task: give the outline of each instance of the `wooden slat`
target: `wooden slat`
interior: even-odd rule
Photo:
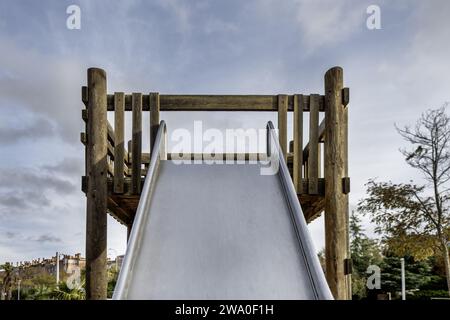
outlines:
[[[308,169],[308,194],[318,194],[318,155],[319,133],[319,120],[318,99],[318,95],[311,95],[310,104],[310,123],[309,146]]]
[[[114,148],[115,144],[115,133],[113,128],[109,122],[108,120],[107,125],[107,134],[108,140]]]
[[[319,142],[322,143],[325,141],[325,119],[320,123],[319,128]],[[303,160],[304,162],[308,159],[309,155],[309,142],[308,142],[303,151]]]
[[[160,94],[160,111],[278,111],[278,95],[176,95]],[[125,95],[125,111],[132,111],[132,95]],[[149,95],[143,95],[143,111],[150,111],[150,99]],[[114,111],[114,95],[108,95],[108,111]],[[288,111],[293,111],[293,94],[288,96]],[[309,95],[303,95],[305,111],[309,111]],[[319,106],[319,110],[324,112],[324,96],[320,96]]]
[[[156,137],[159,126],[160,118],[160,100],[159,93],[150,93],[149,95],[150,111],[150,154],[152,152]]]
[[[141,177],[141,163],[142,141],[142,93],[133,93],[132,98],[133,96],[132,125],[132,193],[139,194],[141,190],[141,185],[140,181]]]
[[[114,193],[123,193],[124,183],[124,159],[125,155],[124,138],[124,110],[125,108],[124,93],[120,92],[115,92],[115,113],[114,128],[115,136],[114,159]]]
[[[293,151],[294,155],[293,166],[293,177],[294,185],[298,194],[302,194],[303,192],[302,174],[303,156],[303,99],[302,94],[294,97],[294,127],[293,142],[294,146]]]
[[[287,116],[288,102],[287,95],[279,95],[278,98],[278,132],[280,145],[285,159],[286,159],[287,151]]]

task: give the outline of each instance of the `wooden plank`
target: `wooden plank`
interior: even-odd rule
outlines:
[[[342,178],[346,176],[346,166],[347,161],[346,156],[347,143],[346,134],[346,118],[344,112],[347,108],[343,106],[342,92],[343,86],[343,70],[338,66],[327,71],[325,75],[326,110],[325,117],[325,155],[324,160],[325,182],[325,243],[326,277],[332,293],[336,299],[348,299],[350,290],[344,268],[344,262],[348,257],[348,195],[343,192],[342,183]]]
[[[288,102],[287,95],[278,95],[278,129],[279,141],[281,149],[283,153],[284,159],[286,159],[287,151],[287,116]]]
[[[119,222],[125,225],[127,225],[132,222],[132,218],[129,213],[122,208],[113,198],[109,197],[108,198],[108,209],[111,215],[115,217]]]
[[[320,123],[319,128],[319,142],[322,143],[325,141],[325,119]],[[309,142],[308,142],[305,147],[303,151],[303,160],[304,162],[308,159],[309,155]]]
[[[319,120],[318,99],[318,95],[310,95],[310,121],[309,146],[308,169],[308,194],[318,194],[318,170],[319,172],[318,163],[318,155],[319,133]]]
[[[114,128],[115,136],[114,159],[114,193],[123,193],[124,177],[124,160],[125,156],[124,137],[124,111],[125,107],[124,98],[124,93],[120,92],[115,92],[115,113]]]
[[[160,102],[159,93],[150,93],[149,95],[150,111],[150,154],[152,152],[160,122]]]
[[[87,204],[86,208],[87,212],[86,223],[86,299],[106,299],[107,295],[107,270],[106,266],[107,260],[107,165],[107,92],[106,75],[105,71],[95,68],[90,68],[88,71],[88,115],[87,132],[88,136],[86,152],[87,156],[87,173],[89,177],[87,180]]]
[[[114,148],[115,145],[115,133],[113,127],[111,126],[109,122],[107,122],[107,131],[108,135],[107,136],[109,141]]]
[[[294,185],[298,194],[302,194],[303,192],[302,168],[303,162],[303,95],[295,95],[294,98],[294,118],[293,151],[294,155],[293,164],[293,179]]]
[[[180,95],[160,94],[160,111],[264,111],[278,111],[278,95]],[[125,95],[125,111],[132,111],[132,95]],[[143,95],[143,111],[150,111],[150,99],[149,95]],[[114,111],[114,95],[108,95],[108,111]],[[293,95],[288,95],[288,111],[293,111]],[[309,111],[309,95],[303,95],[305,111]],[[324,112],[324,96],[321,96],[319,103],[319,110]]]
[[[135,194],[139,194],[141,190],[141,186],[140,182],[141,176],[141,169],[142,135],[142,93],[133,93],[132,98],[133,96],[132,125],[132,182],[132,192]]]

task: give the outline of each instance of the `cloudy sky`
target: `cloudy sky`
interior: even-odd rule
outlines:
[[[405,165],[398,149],[403,143],[395,131],[394,124],[411,124],[425,109],[439,106],[450,99],[450,2],[446,0],[422,1],[417,0],[377,1],[346,0],[342,1],[277,1],[273,0],[221,1],[206,0],[92,1],[43,1],[5,0],[0,2],[0,194],[0,262],[16,261],[53,255],[57,251],[67,253],[84,252],[85,220],[85,198],[80,189],[84,160],[84,149],[79,141],[79,133],[85,128],[81,118],[80,87],[86,84],[86,68],[94,66],[104,68],[108,75],[108,91],[178,93],[263,94],[323,93],[323,75],[328,68],[337,65],[344,67],[345,85],[351,88],[350,116],[350,175],[352,180],[351,205],[355,205],[364,194],[364,183],[375,176],[382,180],[404,181],[421,178]],[[170,130],[179,127],[191,128],[193,120],[203,119],[209,128],[264,128],[266,121],[276,119],[274,114],[226,113],[163,114]],[[112,219],[108,219],[108,246],[110,255],[124,253],[126,229]],[[373,4],[381,7],[381,30],[370,30],[366,27],[367,7]],[[66,8],[73,3],[81,8],[81,30],[68,30]],[[309,226],[318,250],[323,246],[323,219],[318,219]]]

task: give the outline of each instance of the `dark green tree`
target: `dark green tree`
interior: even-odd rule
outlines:
[[[368,274],[366,273],[367,269],[370,265],[379,265],[382,260],[381,250],[377,241],[369,238],[365,235],[365,231],[361,224],[361,220],[357,215],[355,211],[353,211],[350,216],[350,245],[351,255],[353,262],[352,285],[352,293],[354,299],[361,299],[367,297],[367,290],[366,283]]]

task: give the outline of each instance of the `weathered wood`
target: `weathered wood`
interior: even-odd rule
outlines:
[[[111,215],[115,217],[116,220],[125,225],[129,224],[132,220],[132,216],[119,205],[112,197],[108,197],[108,209]]]
[[[141,190],[141,186],[140,182],[141,176],[141,170],[142,164],[141,160],[142,144],[142,94],[138,93],[133,93],[132,97],[133,97],[132,124],[132,193],[139,194]]]
[[[318,95],[310,95],[310,121],[309,128],[310,126],[309,141],[308,174],[308,179],[309,183],[308,188],[308,194],[318,194],[318,187],[317,183],[319,174],[318,152],[319,136],[319,124]]]
[[[150,154],[152,152],[156,137],[159,126],[160,118],[160,102],[159,93],[150,93],[149,95],[150,111]]]
[[[345,109],[342,103],[343,73],[342,68],[336,67],[327,71],[325,75],[325,101],[326,105],[325,118],[325,155],[324,159],[325,177],[325,245],[326,275],[328,283],[333,294],[336,299],[344,299],[348,298],[348,291],[346,277],[344,271],[344,261],[348,256],[348,239],[347,235],[348,231],[348,195],[343,193],[342,182],[342,178],[346,176],[346,132],[345,117],[344,113]]]
[[[119,193],[123,193],[124,175],[124,160],[125,156],[124,137],[124,93],[116,92],[115,95],[115,111],[114,128],[115,136],[114,159],[114,192]]]
[[[295,95],[294,98],[294,123],[293,146],[293,151],[294,155],[293,164],[293,179],[294,185],[298,194],[302,194],[303,192],[302,172],[303,158],[303,99],[302,95]]]
[[[89,177],[87,180],[87,207],[86,230],[86,295],[87,299],[106,299],[107,291],[107,249],[106,245],[107,235],[107,91],[106,74],[103,70],[91,67],[88,71],[88,132],[87,147],[86,151],[87,155],[87,173]]]
[[[287,118],[288,100],[288,96],[286,95],[278,95],[278,131],[279,141],[284,157],[284,159],[286,159],[287,151]]]
[[[278,95],[174,95],[160,94],[160,111],[278,111]],[[132,111],[132,95],[125,95],[125,111]],[[143,111],[150,111],[150,99],[149,95],[143,95]],[[108,111],[114,111],[114,95],[108,95]],[[293,105],[294,95],[288,95],[288,111],[293,111]],[[303,95],[305,111],[309,111],[309,95]],[[320,96],[319,107],[319,111],[324,111],[324,96]]]
[[[87,107],[88,105],[88,101],[89,99],[88,94],[88,90],[87,86],[82,86],[82,90],[81,95],[83,104]]]
[[[322,143],[325,141],[325,119],[323,119],[319,126],[319,142]],[[308,141],[303,151],[303,160],[304,162],[308,159],[309,155],[309,150],[310,146]]]

